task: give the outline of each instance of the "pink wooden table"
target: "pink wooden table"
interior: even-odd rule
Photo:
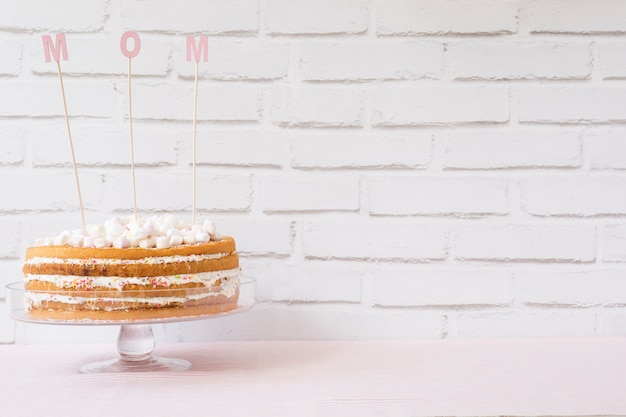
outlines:
[[[76,369],[88,362],[116,355],[115,345],[0,345],[0,416],[121,416],[287,416],[291,417],[316,416],[557,416],[626,415],[626,339],[590,339],[516,340],[375,341],[367,342],[316,342],[302,341],[228,342],[156,346],[155,355],[184,358],[193,362],[193,368],[185,373],[109,374],[79,374]]]

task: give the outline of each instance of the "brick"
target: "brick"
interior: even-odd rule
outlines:
[[[193,201],[192,188],[193,184],[191,168],[185,173],[173,170],[168,174],[154,174],[144,170],[136,170],[137,205],[139,210],[164,211],[191,210]],[[250,208],[251,200],[251,181],[249,176],[234,175],[224,176],[214,176],[205,174],[200,170],[197,174],[197,211],[246,211]],[[128,175],[118,174],[107,175],[105,179],[103,200],[106,204],[105,209],[112,210],[133,210],[131,175],[129,171]]]
[[[197,133],[197,164],[224,166],[267,167],[277,168],[289,165],[289,138],[287,132],[270,130],[212,130],[207,128],[199,127]]]
[[[251,175],[208,175],[199,170],[197,181],[197,210],[222,211],[245,211],[250,210],[252,194]],[[182,178],[177,175],[173,178]],[[177,186],[175,190],[180,189]]]
[[[617,169],[621,170],[626,169],[626,160],[622,157],[626,152],[626,141],[623,139],[626,134],[626,129],[611,127],[610,129],[604,130],[600,130],[586,131],[585,138],[586,151],[589,157],[591,169],[609,169],[607,170]]]
[[[521,188],[521,196],[523,209],[532,215],[549,216],[590,216],[626,214],[626,197],[622,192],[626,186],[626,178],[614,177],[575,177],[565,178],[540,178],[524,181]]]
[[[573,168],[582,166],[582,154],[580,132],[561,129],[555,130],[531,130],[525,129],[505,130],[470,129],[462,131],[457,130],[444,133],[445,145],[443,159],[443,166],[447,169],[487,169],[540,168]]]
[[[603,261],[608,262],[626,262],[626,225],[618,224],[608,224],[603,227],[600,232],[600,243],[602,258]]]
[[[62,0],[56,1],[52,10],[48,7],[43,7],[39,0],[24,0],[15,2],[9,1],[0,3],[0,30],[17,30],[26,32],[47,30],[64,32],[68,33],[75,32],[92,32],[100,30],[104,27],[104,22],[107,15],[107,2],[88,3],[81,0]]]
[[[25,128],[18,126],[11,126],[7,124],[3,127],[3,140],[0,141],[0,165],[17,164],[24,160],[25,137]]]
[[[318,211],[355,211],[359,209],[360,201],[360,183],[358,177],[334,176],[317,176],[286,177],[282,176],[269,176],[261,178],[258,199],[260,206],[264,212]]]
[[[507,88],[497,87],[478,87],[472,86],[438,87],[392,86],[387,86],[372,90],[373,124],[377,126],[403,126],[434,125],[456,123],[494,122],[505,122],[509,120],[509,93]]]
[[[422,132],[407,132],[390,131],[381,133],[329,132],[319,133],[301,132],[293,133],[293,138],[291,142],[292,166],[298,168],[321,168],[325,169],[346,168],[411,168],[426,167],[431,160],[432,148],[432,139],[431,134]]]
[[[252,192],[251,177],[248,175],[222,175],[218,176],[203,174],[201,170],[198,172],[197,185],[197,210],[220,211],[249,211],[251,204]],[[178,175],[173,177],[178,181],[178,185],[173,184],[173,195],[180,195],[180,179],[185,177]],[[162,202],[162,198],[155,201],[155,205]],[[154,187],[144,189],[155,189]]]
[[[626,4],[619,0],[579,0],[575,1],[563,0],[534,0],[529,3],[528,25],[531,33],[603,33],[626,32],[626,23],[622,17],[626,11]]]
[[[0,176],[0,189],[11,190],[20,190],[19,194],[15,192],[10,198],[0,200],[0,212],[33,211],[37,210],[46,211],[56,211],[63,210],[79,212],[79,203],[76,184],[71,168],[60,171],[34,170],[13,172],[6,170]],[[86,209],[92,209],[99,206],[101,195],[101,175],[92,173],[78,171],[83,203]]]
[[[303,252],[306,258],[313,259],[345,259],[409,261],[424,261],[439,260],[446,257],[447,236],[448,230],[445,226],[408,223],[371,223],[347,221],[340,223],[308,223],[304,225],[302,239]]]
[[[153,3],[140,0],[132,0],[121,2],[121,17],[122,27],[127,30],[175,33],[203,33],[207,34],[230,33],[256,33],[258,29],[258,0],[210,0],[199,2],[192,0],[167,0],[159,1],[158,6]],[[155,6],[159,12],[155,14]]]
[[[199,84],[198,92],[197,120],[226,121],[259,121],[260,91],[258,87],[247,85],[205,85]],[[132,86],[133,118],[140,119],[193,120],[193,103],[194,91],[193,84],[175,85],[169,84],[139,82]],[[125,115],[127,112],[127,103],[124,103]]]
[[[595,314],[591,311],[581,311],[561,309],[557,311],[542,310],[534,311],[498,312],[460,313],[458,319],[458,337],[481,338],[485,337],[494,338],[527,337],[584,337],[595,336]]]
[[[626,117],[621,110],[626,104],[626,89],[618,87],[591,87],[587,86],[579,87],[545,86],[525,86],[516,90],[518,101],[518,117],[521,122],[551,123],[612,122],[625,121]]]
[[[603,79],[626,79],[626,64],[621,57],[626,56],[626,44],[622,41],[613,41],[609,42],[598,43],[599,57],[597,64]]]
[[[364,0],[319,0],[312,2],[305,0],[268,0],[265,4],[265,31],[270,34],[321,34],[362,33],[366,31],[368,26],[368,2]]]
[[[442,72],[444,51],[443,44],[434,42],[396,41],[379,40],[375,42],[302,42],[297,45],[299,58],[298,65],[300,75],[303,80],[314,81],[374,80],[395,80],[429,78],[439,78]]]
[[[508,34],[517,32],[517,23],[519,2],[511,0],[498,1],[494,0],[464,0],[460,1],[450,0],[388,0],[376,2],[377,34],[382,35],[419,35],[474,34]]]
[[[511,273],[502,271],[466,269],[462,270],[427,270],[403,267],[399,268],[382,267],[376,273],[374,296],[374,302],[376,306],[390,307],[471,306],[507,305],[511,304],[513,297],[513,284]]]
[[[2,230],[3,238],[0,242],[0,257],[11,257],[20,256],[17,252],[17,244],[20,240],[21,228],[21,224],[14,217],[2,216],[0,219],[0,230]]]
[[[0,116],[40,117],[47,116],[64,116],[63,104],[60,85],[58,80],[40,82],[20,82],[0,83],[0,89],[2,93],[0,97]],[[109,117],[113,115],[116,100],[113,86],[110,82],[86,81],[64,78],[64,86],[69,116]],[[96,96],[99,100],[93,100]]]
[[[610,309],[604,308],[598,312],[597,325],[597,335],[604,337],[621,337],[626,336],[626,314],[623,313],[623,309],[619,308]]]
[[[368,182],[369,194],[369,213],[375,215],[465,215],[469,216],[484,215],[500,215],[509,213],[508,202],[508,191],[506,182],[499,180],[471,178],[433,178],[411,177],[384,177],[374,179]]]
[[[257,301],[282,302],[336,302],[359,303],[361,296],[361,283],[365,273],[362,268],[339,262],[305,262],[298,264],[290,264],[286,262],[278,262],[273,259],[251,264],[251,260],[246,260],[246,272],[253,276],[258,276],[257,289]]]
[[[198,75],[200,79],[234,80],[273,80],[285,78],[288,72],[289,56],[289,44],[285,42],[268,41],[241,39],[209,39],[208,50],[208,62],[200,62],[198,69]],[[186,44],[178,41],[173,60],[174,69],[180,77],[188,78],[195,77],[195,63],[186,61]]]
[[[14,76],[19,75],[22,65],[22,42],[18,41],[19,40],[0,39],[0,53],[2,57],[0,61],[0,75],[5,76]]]
[[[438,339],[442,337],[445,318],[441,313],[408,309],[381,309],[361,308],[353,306],[329,306],[316,303],[278,305],[274,303],[257,305],[252,311],[245,314],[236,314],[222,319],[183,323],[183,342],[194,342],[212,340],[344,340],[381,339],[385,340],[396,339],[404,340],[411,339]]]
[[[484,80],[521,80],[544,79],[548,80],[569,79],[588,79],[591,75],[591,53],[590,44],[566,43],[531,43],[527,42],[519,43],[509,42],[505,43],[463,42],[449,46],[448,53],[452,77],[456,79],[469,80],[473,79]]]
[[[22,281],[22,276],[23,252],[18,250],[15,255],[19,257],[18,259],[0,259],[0,299],[5,299],[7,295],[7,291],[6,286],[11,283]],[[19,300],[21,305],[22,300]]]
[[[127,124],[119,124],[95,122],[91,120],[77,120],[72,126],[72,136],[75,153],[76,161],[79,166],[131,166],[131,159],[130,135]],[[133,137],[135,162],[136,166],[147,165],[153,166],[176,165],[176,153],[175,149],[180,133],[156,128],[145,127],[140,124],[133,124]],[[65,125],[60,123],[47,123],[43,125],[29,127],[26,136],[33,145],[33,166],[71,166],[71,158],[66,129]]]
[[[544,268],[536,271],[525,271],[517,274],[516,280],[518,284],[518,289],[522,302],[526,304],[550,306],[566,306],[579,307],[602,306],[614,304],[624,304],[623,295],[626,290],[626,282],[623,277],[623,270],[576,270],[560,271],[548,270]]]
[[[66,38],[69,60],[61,62],[63,75],[97,75],[101,74],[110,75],[128,75],[128,59],[122,53],[120,47],[121,32],[119,37],[78,39]],[[141,40],[141,49],[138,55],[132,59],[132,75],[140,75],[163,76],[169,72],[169,64],[172,48],[170,44],[157,39],[152,38],[148,35],[140,34]],[[31,42],[31,64],[34,74],[57,74],[57,68],[55,64],[45,62],[41,41],[37,39]],[[98,55],[93,55],[96,50]]]
[[[275,89],[272,95],[271,121],[282,126],[324,127],[331,126],[347,127],[352,126],[362,126],[364,101],[362,89],[331,87],[323,87],[315,86],[302,86],[295,88],[283,88]]]
[[[454,258],[461,260],[507,261],[564,262],[592,262],[595,258],[595,232],[594,227],[576,225],[570,226],[505,224],[507,225],[493,225],[477,224],[470,226],[462,226],[456,229],[451,251]]]
[[[220,217],[215,219],[218,231],[223,234],[232,236],[236,239],[237,251],[245,256],[273,256],[284,257],[292,253],[293,235],[291,220],[245,217],[246,218],[234,217],[222,218]],[[244,275],[249,275],[260,278],[262,274],[256,274],[257,269],[248,270],[247,265],[249,261],[246,258],[244,268]]]

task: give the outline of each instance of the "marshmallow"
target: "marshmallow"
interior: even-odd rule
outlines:
[[[147,230],[143,228],[139,228],[134,230],[130,230],[130,237],[131,237],[136,240],[141,240],[145,239],[149,237],[149,234]]]
[[[73,236],[68,239],[67,244],[74,247],[82,247],[84,238],[81,236]]]
[[[40,246],[46,246],[46,239],[44,238],[37,238],[33,244],[33,246],[37,247]]]
[[[107,226],[105,226],[105,236],[106,236],[108,240],[112,241],[116,238],[120,236],[124,233],[124,227],[118,224],[111,224]]]
[[[183,244],[183,236],[179,234],[180,235],[172,235],[169,239],[170,246],[178,246]]]
[[[53,241],[53,245],[56,246],[61,246],[65,245],[68,241],[69,240],[69,236],[66,234],[62,234],[60,235],[55,237]]]
[[[152,248],[155,246],[155,242],[154,239],[150,238],[146,238],[146,239],[139,240],[139,247],[145,249]]]
[[[140,221],[138,220],[132,219],[134,220],[129,221],[126,227],[129,230],[134,231],[143,227]]]
[[[111,246],[110,242],[103,238],[96,238],[93,243],[96,248],[110,247]]]
[[[147,222],[144,224],[143,228],[146,232],[148,236],[151,236],[155,235],[155,231],[156,231],[154,224]]]
[[[115,217],[110,219],[109,219],[104,222],[104,227],[107,228],[117,226],[122,226],[123,222],[119,217]]]
[[[68,231],[64,231],[55,237],[37,240],[33,245],[38,246],[62,246],[68,244],[75,246],[90,247],[108,247],[113,246],[121,248],[134,247],[143,247],[147,248],[156,247],[163,248],[185,244],[194,244],[198,242],[208,242],[212,240],[218,240],[221,236],[217,233],[215,223],[210,220],[189,224],[184,220],[169,214],[159,216],[155,215],[146,218],[136,218],[132,216],[121,216],[112,218],[101,224],[91,224],[85,230],[79,229]]]
[[[170,238],[166,236],[160,236],[156,238],[156,247],[160,249],[170,247]]]
[[[198,232],[200,233],[196,233],[195,238],[196,242],[205,243],[210,241],[210,237],[208,233],[202,232]]]
[[[208,219],[203,222],[203,227],[202,225],[203,230],[211,236],[213,236],[216,232],[216,227],[214,222]]]
[[[87,232],[88,236],[95,237],[104,237],[105,235],[105,227],[102,225],[89,225],[87,228]]]
[[[113,247],[120,249],[130,247],[130,241],[126,238],[124,236],[120,236],[113,241]]]

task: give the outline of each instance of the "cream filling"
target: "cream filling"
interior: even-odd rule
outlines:
[[[143,303],[155,306],[160,306],[164,307],[173,304],[180,304],[189,301],[196,300],[223,295],[229,298],[235,295],[239,284],[239,279],[230,279],[223,282],[218,291],[214,290],[191,294],[184,297],[110,297],[77,297],[54,293],[40,291],[34,292],[27,291],[25,294],[25,300],[28,311],[41,307],[43,303],[52,302],[56,302],[73,305],[83,305],[96,307],[95,303],[112,303],[112,306],[106,306],[101,309],[107,311],[118,310],[127,308],[126,304]]]
[[[146,264],[150,265],[174,263],[195,262],[211,259],[219,259],[231,255],[231,253],[218,253],[214,254],[205,254],[181,256],[182,255],[175,255],[163,257],[149,257],[138,259],[119,259],[97,258],[86,259],[70,258],[33,257],[24,263],[30,265],[53,264],[72,264],[107,265],[125,265]]]
[[[97,287],[111,288],[121,290],[128,284],[148,286],[155,288],[166,288],[174,284],[200,283],[207,287],[214,286],[217,281],[221,279],[229,279],[238,278],[240,274],[240,267],[234,269],[208,272],[193,274],[180,274],[168,276],[143,277],[87,276],[25,274],[25,282],[34,281],[50,282],[61,288],[75,288],[81,290],[90,290]]]

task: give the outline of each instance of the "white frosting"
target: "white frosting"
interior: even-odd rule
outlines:
[[[173,284],[201,283],[206,287],[212,287],[220,279],[230,280],[238,278],[240,274],[240,268],[234,268],[236,269],[200,273],[196,274],[180,274],[168,276],[142,277],[117,277],[95,276],[49,275],[26,274],[25,279],[26,282],[33,281],[52,282],[59,288],[74,288],[87,291],[97,287],[101,287],[122,290],[124,286],[128,284],[145,285],[151,286],[156,289],[166,288]]]
[[[218,240],[222,237],[217,233],[214,222],[207,220],[201,223],[189,224],[180,218],[169,214],[136,219],[132,216],[122,216],[109,219],[103,224],[90,224],[84,230],[64,231],[53,237],[38,239],[33,246],[62,246],[67,244],[78,247],[94,247],[98,248],[107,247],[125,248],[130,247],[153,248],[166,248],[183,244],[190,244],[206,242],[213,240]]]
[[[98,258],[85,259],[71,258],[34,257],[27,260],[25,264],[31,265],[52,264],[76,264],[81,265],[85,264],[94,265],[125,265],[146,264],[150,265],[159,264],[193,262],[197,262],[210,259],[218,259],[231,255],[228,253],[216,253],[214,254],[207,254],[177,255],[158,257],[151,257],[139,259]]]
[[[129,292],[129,297],[98,297],[96,292],[93,297],[70,296],[59,293],[38,291],[27,291],[25,294],[25,300],[28,311],[35,307],[39,307],[46,302],[58,302],[76,305],[80,304],[88,307],[92,306],[96,309],[95,303],[104,302],[109,302],[117,304],[115,307],[104,307],[107,311],[128,309],[125,303],[147,303],[153,305],[166,306],[172,304],[183,303],[187,301],[195,300],[222,295],[228,297],[232,297],[236,293],[239,283],[239,278],[234,278],[223,281],[220,287],[211,288],[210,291],[199,291],[195,288],[190,293],[183,297],[142,297],[138,298],[132,296],[133,292]]]

